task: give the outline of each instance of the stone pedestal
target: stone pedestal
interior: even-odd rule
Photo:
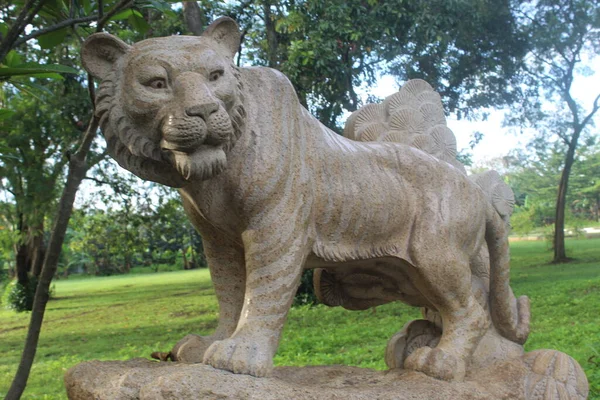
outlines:
[[[126,361],[94,361],[82,363],[70,369],[64,377],[69,400],[107,399],[118,400],[232,399],[278,400],[283,399],[341,399],[345,400],[374,399],[446,400],[451,399],[474,400],[508,399],[538,400],[563,399],[583,400],[587,398],[588,384],[585,375],[577,363],[567,355],[553,350],[541,350],[529,353],[522,357],[486,368],[470,374],[463,383],[436,380],[420,373],[400,369],[381,371],[345,366],[277,367],[270,378],[257,378],[246,375],[238,375],[201,364],[156,362],[145,359],[134,359]]]

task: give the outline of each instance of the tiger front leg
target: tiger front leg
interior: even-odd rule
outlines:
[[[214,333],[209,336],[202,336],[194,334],[187,335],[174,346],[169,355],[174,361],[194,363],[202,363],[204,355],[209,346],[216,341],[226,339],[234,333],[238,323],[244,300],[246,275],[244,253],[241,247],[221,235],[216,231],[204,232],[207,228],[202,231],[204,239],[203,245],[219,307],[219,316],[218,325]]]
[[[272,371],[273,365],[272,359],[276,352],[285,320],[298,286],[307,252],[306,240],[300,237],[291,237],[289,241],[273,242],[257,240],[261,237],[252,230],[243,234],[246,257],[246,268],[247,272],[244,304],[236,330],[230,338],[213,343],[205,353],[204,362],[216,368],[228,370],[235,373],[252,375],[258,377],[267,376]]]

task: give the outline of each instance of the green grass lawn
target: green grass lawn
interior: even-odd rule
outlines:
[[[208,334],[216,327],[217,307],[207,269],[156,274],[62,280],[55,283],[55,299],[49,303],[35,363],[23,399],[66,399],[62,380],[65,370],[82,361],[96,359],[106,360],[146,357],[154,350],[168,351],[175,342],[189,332]],[[543,348],[557,349],[573,356],[586,371],[591,387],[590,399],[600,399],[600,239],[568,241],[569,255],[579,260],[565,265],[547,265],[550,255],[545,242],[518,242],[512,244],[512,285],[517,295],[527,294],[532,300],[532,332],[526,346],[528,350]],[[409,320],[420,317],[418,310],[395,302],[372,310],[356,312],[322,306],[295,308],[291,311],[275,361],[276,365],[342,364],[384,369],[383,355],[387,340]],[[0,309],[0,398],[6,394],[20,358],[29,316]]]

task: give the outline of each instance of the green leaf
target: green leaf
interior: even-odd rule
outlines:
[[[23,81],[11,81],[11,84],[15,86],[18,89],[24,92],[41,101],[42,100],[36,87],[32,89],[28,83]]]
[[[176,13],[172,9],[169,1],[159,0],[134,0],[134,6],[140,8],[153,8],[164,13],[171,17],[175,17]]]
[[[0,25],[0,33],[4,38],[7,35],[8,31],[8,25],[5,23],[1,22]]]
[[[60,80],[64,79],[64,77],[58,73],[52,73],[48,72],[50,73],[38,73],[31,75],[30,76],[30,77],[39,78],[44,78],[51,79]]]
[[[10,50],[5,59],[5,65],[9,67],[14,67],[19,65],[22,63],[21,58],[21,56],[14,50]]]
[[[43,35],[37,38],[39,44],[42,49],[49,49],[54,47],[63,42],[68,32],[68,28],[65,28]]]
[[[137,15],[139,17],[143,18],[143,15],[138,11],[131,9],[127,9],[125,10],[120,12],[116,14],[112,17],[109,19],[112,21],[129,19],[129,17],[133,15]]]
[[[140,17],[135,14],[132,14],[132,15],[128,17],[128,22],[132,25],[135,30],[143,34],[147,32],[150,27],[143,17]]]
[[[28,63],[13,67],[0,68],[0,78],[7,78],[15,76],[20,76],[24,75],[45,77],[56,78],[58,73],[64,73],[77,74],[80,72],[71,67],[55,64],[42,64]],[[49,77],[48,74],[52,74]]]
[[[55,93],[47,87],[34,82],[28,81],[25,82],[22,82],[22,84],[34,90],[41,92],[45,92],[47,94],[52,95]],[[59,75],[61,79],[65,79],[63,77]]]
[[[65,19],[68,15],[68,7],[66,7],[63,1],[57,0],[46,0],[43,7],[40,11],[39,15],[46,17],[46,16],[50,16],[53,18],[60,20]]]
[[[20,80],[15,80],[11,81],[11,83],[23,90],[27,88],[29,93],[34,92],[37,98],[37,94],[42,92],[49,95],[53,95],[54,94],[49,88],[34,82],[30,80],[21,78]],[[59,79],[64,79],[63,77],[57,74],[53,74],[58,76]],[[43,74],[46,75],[52,75],[50,74]]]
[[[81,0],[81,2],[80,3],[86,15],[88,15],[91,13],[92,9],[92,5],[90,1],[91,0]]]
[[[0,108],[0,120],[2,120],[11,117],[14,113],[15,112],[7,109]]]

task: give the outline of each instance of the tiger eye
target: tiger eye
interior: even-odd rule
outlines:
[[[218,70],[210,73],[209,77],[209,81],[213,82],[218,80],[222,75],[223,77],[224,71],[222,70]]]
[[[163,89],[167,87],[166,81],[162,78],[158,78],[151,81],[149,85],[151,87],[154,89]]]

